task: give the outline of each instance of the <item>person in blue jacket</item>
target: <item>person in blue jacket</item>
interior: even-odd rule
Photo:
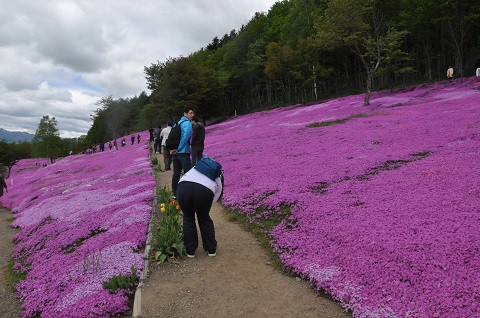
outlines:
[[[194,112],[193,108],[188,106],[183,108],[183,116],[177,123],[177,125],[180,125],[181,132],[181,136],[179,145],[177,149],[171,150],[169,151],[172,156],[173,167],[172,186],[173,196],[176,197],[177,186],[180,179],[181,171],[188,172],[191,168],[191,161],[190,156],[191,152],[190,145],[190,141],[192,134],[192,127],[191,120],[194,116]]]

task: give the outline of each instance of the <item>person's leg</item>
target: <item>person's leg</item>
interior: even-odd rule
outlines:
[[[217,242],[215,238],[215,233],[214,224],[209,214],[214,196],[213,192],[207,188],[201,185],[196,184],[193,200],[194,209],[197,213],[197,217],[201,233],[203,247],[208,253],[212,254],[216,252]]]
[[[179,159],[179,154],[177,154],[172,156],[173,166],[172,185],[172,191],[174,196],[176,196],[176,193],[179,180],[182,169],[182,164]]]
[[[196,150],[192,149],[191,148],[191,153],[192,159],[191,163],[192,167],[196,165],[196,163],[198,156],[198,152]]]
[[[178,184],[177,195],[178,193],[178,202],[183,212],[183,228],[184,244],[186,249],[186,253],[190,255],[194,255],[196,250],[198,246],[198,236],[195,221],[194,194],[195,188],[199,184],[188,182],[182,182]]]
[[[182,153],[177,155],[178,159],[181,163],[184,173],[187,173],[191,168],[192,167],[190,159],[190,154],[184,153]]]
[[[161,146],[162,148],[163,155],[164,159],[164,164],[165,170],[170,170],[171,160],[170,152],[167,150],[165,146]]]

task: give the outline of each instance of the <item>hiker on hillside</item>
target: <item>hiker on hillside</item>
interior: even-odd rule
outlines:
[[[161,144],[162,152],[163,150],[164,164],[165,170],[169,170],[171,169],[172,157],[169,150],[167,149],[166,148],[166,140],[167,140],[173,125],[173,122],[170,120],[167,124],[167,126],[161,130],[160,134]]]
[[[110,140],[108,147],[109,147],[109,150],[113,149],[112,148],[112,144]]]
[[[139,144],[141,139],[140,134],[138,134],[137,137],[137,143]]]
[[[454,70],[452,66],[449,66],[448,70],[447,71],[447,77],[449,80],[453,79],[453,76]]]
[[[212,159],[205,156],[198,161],[196,166],[189,170],[179,181],[177,190],[178,202],[183,212],[183,229],[184,241],[186,252],[188,258],[194,258],[196,250],[198,246],[198,237],[195,220],[195,214],[196,214],[201,233],[203,249],[207,252],[210,257],[216,256],[217,246],[217,242],[215,238],[215,233],[214,224],[209,215],[210,210],[213,205],[221,196],[223,192],[223,176],[220,165]],[[203,163],[208,161],[208,165]]]
[[[134,145],[135,139],[135,135],[132,134],[131,137],[131,145]]]
[[[121,145],[123,148],[126,144],[126,140],[124,137],[121,141]]]
[[[205,127],[202,122],[200,122],[198,116],[193,116],[192,121],[192,135],[191,146],[192,166],[195,166],[197,159],[201,158],[203,153],[204,148],[205,132]]]
[[[5,187],[5,190],[8,194],[8,190],[7,185],[4,178],[3,174],[0,174],[0,197],[3,196],[3,190]]]
[[[194,115],[194,111],[192,107],[186,106],[183,110],[183,117],[176,124],[180,126],[181,132],[180,142],[178,148],[170,151],[171,156],[172,155],[173,166],[172,187],[173,195],[176,196],[176,192],[182,169],[186,173],[191,169],[190,152],[191,154],[190,144],[189,144],[191,137],[192,133],[192,129],[191,120]]]

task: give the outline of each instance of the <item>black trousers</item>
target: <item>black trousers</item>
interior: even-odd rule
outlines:
[[[215,236],[214,224],[209,215],[210,210],[214,196],[213,192],[205,186],[197,183],[187,181],[178,183],[177,196],[178,202],[183,212],[183,227],[184,243],[187,254],[194,255],[198,245],[198,237],[195,219],[195,214],[196,214],[200,229],[202,240],[203,249],[211,254],[216,252],[217,243]]]
[[[203,155],[203,149],[199,150],[196,150],[192,148],[191,150],[192,162],[192,167],[196,165],[197,160],[201,159]]]

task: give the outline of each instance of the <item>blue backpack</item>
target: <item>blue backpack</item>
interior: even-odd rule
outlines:
[[[208,177],[212,180],[215,181],[215,179],[219,177],[222,173],[222,166],[217,162],[213,159],[207,156],[208,155],[203,155],[201,159],[197,160],[195,167],[196,170]]]

